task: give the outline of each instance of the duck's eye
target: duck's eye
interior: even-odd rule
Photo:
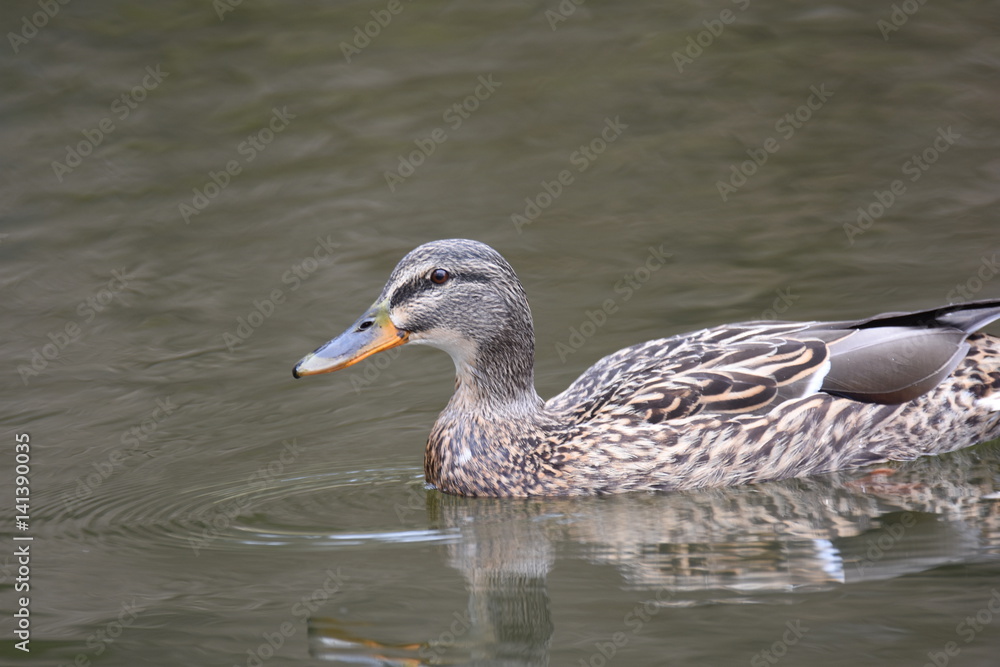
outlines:
[[[451,277],[448,271],[444,269],[438,268],[431,271],[430,275],[430,279],[433,283],[438,285],[443,284]]]

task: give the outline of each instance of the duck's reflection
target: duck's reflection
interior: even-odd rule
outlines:
[[[469,629],[462,642],[443,648],[426,642],[404,656],[380,664],[545,665],[554,628],[545,581],[559,547],[560,557],[579,557],[594,563],[615,565],[628,587],[647,592],[650,605],[685,605],[748,601],[759,602],[776,593],[803,592],[869,580],[892,578],[946,564],[1000,557],[1000,448],[996,444],[876,471],[860,471],[739,488],[702,490],[664,495],[629,495],[600,498],[545,500],[466,499],[428,492],[427,509],[433,527],[457,531],[462,538],[447,547],[448,563],[463,573],[469,595]]]

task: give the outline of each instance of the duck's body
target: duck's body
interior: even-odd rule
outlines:
[[[825,329],[828,325],[750,323],[724,326],[637,345],[604,358],[558,396],[507,412],[479,408],[458,393],[436,422],[427,446],[425,469],[427,481],[449,494],[484,496],[590,494],[734,485],[829,472],[889,460],[905,460],[928,454],[942,453],[1000,436],[1000,349],[997,338],[979,335],[968,338],[970,349],[953,373],[928,393],[899,404],[870,403],[801,387],[801,397],[769,399],[773,377],[799,366],[815,375],[821,370],[809,351],[811,325]],[[767,364],[784,347],[793,358]]]
[[[562,393],[546,402],[537,396],[533,382],[533,330],[526,297],[512,269],[496,251],[475,241],[451,240],[424,244],[401,260],[375,305],[347,332],[298,363],[295,376],[338,370],[373,353],[408,341],[435,345],[451,353],[457,369],[456,392],[430,432],[425,458],[426,481],[442,491],[467,496],[571,495],[732,485],[806,475],[950,451],[1000,436],[1000,338],[971,332],[1000,317],[1000,300],[944,307],[916,313],[893,313],[855,322],[815,323],[755,322],[722,326],[636,345],[603,358]]]

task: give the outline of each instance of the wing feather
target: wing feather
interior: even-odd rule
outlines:
[[[852,322],[749,322],[732,324],[635,345],[603,358],[563,392],[546,403],[547,408],[579,423],[600,416],[641,418],[653,423],[696,415],[762,414],[786,401],[822,392],[861,402],[892,405],[911,400],[927,392],[951,374],[968,352],[967,333],[1000,318],[1000,300],[989,300],[910,313],[888,313]]]
[[[549,402],[549,409],[571,410],[575,420],[585,420],[600,412],[625,412],[653,423],[701,414],[733,415],[765,412],[776,402],[814,392],[821,382],[813,376],[825,373],[829,367],[826,345],[818,340],[799,341],[783,338],[760,338],[760,327],[747,327],[748,330],[713,332],[711,336],[685,341],[684,345],[672,349],[669,355],[661,357],[647,344],[634,348],[631,356],[624,350],[599,362],[565,392]],[[575,410],[570,407],[570,401],[579,401]]]

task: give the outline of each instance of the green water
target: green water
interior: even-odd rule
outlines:
[[[476,501],[441,496],[422,487],[422,443],[453,388],[453,364],[439,351],[406,347],[333,375],[293,381],[292,364],[352,322],[372,301],[400,256],[434,238],[469,237],[492,244],[511,261],[529,294],[536,324],[538,391],[553,396],[602,355],[636,342],[730,321],[758,318],[841,319],[999,295],[997,204],[1000,191],[1000,3],[782,3],[438,2],[232,3],[172,0],[158,3],[4,3],[0,101],[0,279],[4,288],[2,531],[3,660],[45,665],[292,665],[352,661],[364,664],[687,665],[993,665],[999,650],[1000,528],[1000,450],[995,444],[908,464],[888,479],[857,473],[739,489],[557,501]],[[30,654],[13,647],[18,571],[15,536],[30,536]],[[14,527],[15,436],[30,435],[30,520],[27,532]]]

